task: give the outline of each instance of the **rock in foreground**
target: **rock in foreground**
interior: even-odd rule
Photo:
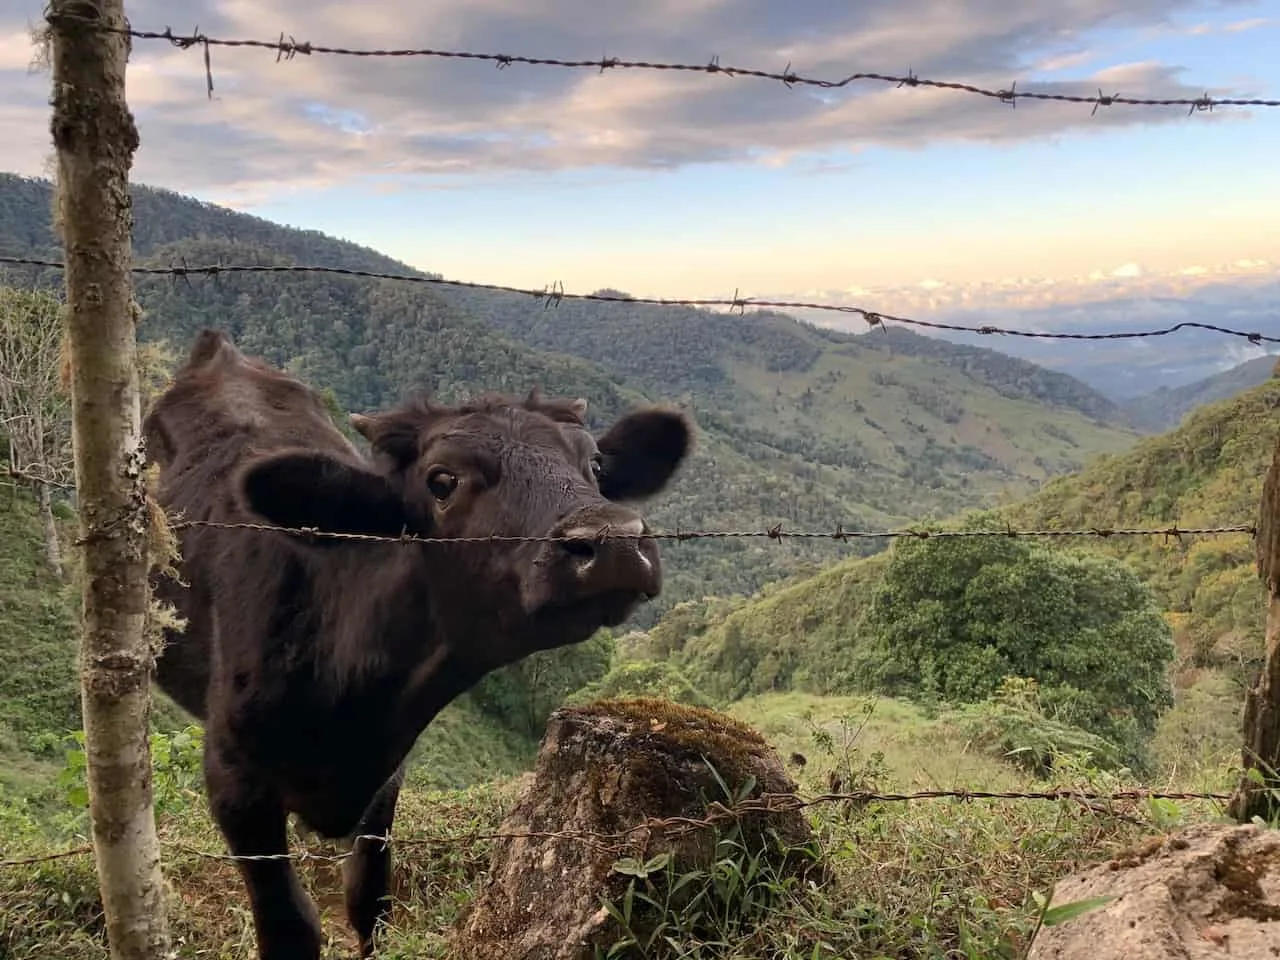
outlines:
[[[710,804],[729,802],[716,774],[735,792],[753,780],[749,798],[767,794],[794,794],[796,787],[777,755],[758,732],[721,713],[647,699],[605,701],[556,711],[549,720],[531,779],[500,830],[505,834],[539,834],[501,841],[492,858],[488,882],[455,929],[455,955],[461,960],[590,960],[597,945],[607,951],[624,933],[601,904],[605,896],[617,902],[630,879],[612,868],[624,856],[645,860],[663,852],[669,854],[677,872],[710,864],[715,838],[711,830],[647,823],[651,819],[708,817]],[[786,848],[810,844],[812,835],[802,811],[794,809],[754,812],[741,816],[742,840],[753,851],[769,846],[772,861],[780,871],[798,872],[815,864],[806,855],[777,853],[778,842],[765,836],[772,831]],[[615,836],[609,841],[584,842],[583,834]]]
[[[1028,960],[1221,960],[1235,958],[1280,958],[1280,874],[1280,831],[1260,829],[1252,825],[1234,826],[1199,825],[1177,834],[1153,840],[1146,846],[1058,883],[1052,906],[1103,896],[1116,896],[1114,900],[1055,927],[1041,928]]]

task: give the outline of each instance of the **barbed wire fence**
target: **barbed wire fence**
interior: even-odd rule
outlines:
[[[782,71],[720,64],[718,55],[701,64],[628,59],[608,56],[571,59],[429,48],[361,49],[301,41],[282,32],[276,40],[217,38],[195,29],[189,34],[175,33],[170,26],[158,31],[113,26],[92,18],[69,14],[46,14],[48,23],[73,22],[87,28],[136,40],[166,42],[181,49],[202,50],[208,96],[214,91],[211,48],[251,48],[275,53],[277,63],[301,56],[333,56],[363,58],[425,58],[492,63],[499,69],[520,65],[582,70],[641,70],[775,81],[789,88],[799,86],[830,90],[845,88],[859,82],[872,82],[904,88],[940,89],[988,98],[1016,107],[1018,101],[1044,101],[1092,106],[1092,116],[1101,108],[1120,106],[1159,107],[1188,107],[1188,115],[1224,107],[1280,107],[1279,99],[1212,97],[1208,93],[1196,98],[1144,98],[1097,92],[1096,96],[1018,89],[1016,80],[1008,88],[986,88],[970,83],[922,78],[912,70],[900,76],[876,72],[856,72],[828,79],[804,76],[787,65]]]
[[[282,853],[239,855],[197,848],[185,842],[163,841],[164,845],[206,859],[233,862],[277,861],[317,861],[338,862],[350,857],[359,841],[410,847],[468,847],[480,842],[518,840],[560,840],[586,844],[617,853],[625,850],[638,837],[659,836],[670,839],[733,822],[751,814],[778,814],[829,805],[863,806],[874,803],[908,803],[947,799],[964,803],[986,800],[1073,803],[1088,813],[1140,822],[1130,811],[1134,806],[1155,801],[1226,803],[1232,796],[1226,793],[1127,789],[1108,792],[1066,789],[1035,791],[995,791],[953,789],[890,793],[871,791],[831,792],[809,797],[799,793],[767,794],[730,804],[711,802],[705,817],[646,817],[631,827],[611,832],[573,830],[555,831],[470,831],[403,837],[388,834],[360,834],[350,838],[350,848],[333,854],[305,848]],[[80,845],[53,852],[0,860],[0,868],[38,865],[93,853],[92,845]],[[1129,809],[1117,810],[1113,805],[1126,805]]]
[[[137,275],[177,279],[195,277],[215,278],[239,274],[323,274],[365,279],[443,286],[514,294],[532,298],[551,308],[566,300],[608,303],[623,303],[668,307],[677,306],[697,308],[724,307],[743,313],[747,307],[778,310],[807,310],[842,313],[861,316],[870,327],[883,327],[890,323],[951,332],[1069,341],[1105,341],[1139,339],[1167,336],[1185,330],[1197,329],[1244,339],[1254,345],[1280,342],[1280,337],[1196,321],[1183,321],[1167,327],[1136,331],[1115,331],[1096,333],[1027,330],[988,325],[965,325],[911,318],[859,306],[734,296],[730,298],[659,298],[597,293],[566,293],[558,282],[540,289],[408,274],[398,274],[344,267],[292,264],[211,264],[199,266],[177,265],[165,267],[136,265],[129,268]],[[35,257],[0,255],[0,264],[62,270],[66,265],[59,261]]]
[[[1277,107],[1280,100],[1224,98],[1138,98],[1116,94],[1091,96],[1008,89],[990,89],[967,83],[873,73],[855,73],[836,79],[807,78],[788,67],[781,71],[724,66],[715,58],[703,65],[605,58],[573,60],[420,48],[362,50],[302,42],[282,34],[277,41],[215,38],[196,31],[188,35],[117,27],[83,18],[49,13],[47,21],[74,20],[97,31],[126,35],[134,40],[166,42],[183,49],[202,49],[209,93],[214,89],[210,48],[252,48],[274,52],[279,61],[301,56],[422,57],[493,62],[499,69],[518,64],[576,69],[671,71],[766,80],[831,89],[872,81],[907,88],[936,88],[985,97],[1014,106],[1022,99],[1092,105],[1093,109],[1127,106],[1188,107],[1188,114],[1230,106]],[[1007,329],[991,325],[967,326],[899,316],[864,307],[735,297],[727,299],[676,299],[566,293],[558,283],[541,290],[317,265],[212,264],[130,267],[135,274],[180,279],[254,273],[295,274],[322,273],[365,279],[454,286],[526,295],[553,307],[565,299],[671,306],[831,311],[860,316],[872,327],[893,323],[945,331],[1073,341],[1101,341],[1168,336],[1184,329],[1199,329],[1256,343],[1280,343],[1279,337],[1212,324],[1187,322],[1150,330],[1083,333]],[[1107,812],[1100,804],[1131,804],[1154,800],[1226,803],[1232,794],[1129,790],[1106,793],[1062,789],[1042,791],[929,790],[911,793],[839,792],[805,798],[797,794],[764,797],[714,809],[704,818],[651,819],[616,834],[479,832],[413,838],[367,835],[355,839],[403,845],[471,845],[481,841],[525,838],[566,839],[599,844],[625,844],[633,832],[701,829],[752,812],[777,812],[827,804],[920,802],[929,800],[1074,802],[1096,812]],[[653,532],[644,536],[674,541],[721,538],[807,539],[836,541],[913,538],[1028,537],[1046,538],[1246,535],[1259,538],[1257,523],[1198,527],[1035,529],[957,529],[847,530],[835,523],[830,530],[792,531],[777,525],[758,530]],[[175,530],[200,526],[278,533],[302,537],[371,540],[416,544],[472,542],[485,543],[564,540],[551,537],[490,537],[453,540],[412,536],[388,537],[280,527],[268,524],[191,521],[176,517],[171,525]],[[351,853],[325,854],[307,850],[257,856],[237,856],[176,845],[199,856],[222,860],[342,860]],[[47,854],[0,860],[0,868],[32,865],[93,853],[93,846],[85,845]],[[3,255],[0,264],[64,270],[62,261]],[[8,478],[19,481],[50,482],[36,473],[9,468]],[[600,539],[641,536],[619,534],[603,529]]]

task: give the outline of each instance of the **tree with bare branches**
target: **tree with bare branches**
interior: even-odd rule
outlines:
[[[65,577],[60,541],[53,513],[51,488],[70,488],[73,470],[71,440],[70,399],[63,385],[61,373],[65,357],[61,302],[51,291],[0,287],[0,427],[8,444],[8,475],[33,489],[38,498],[47,563],[60,578]]]

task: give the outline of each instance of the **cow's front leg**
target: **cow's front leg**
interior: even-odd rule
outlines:
[[[375,836],[389,836],[395,815],[395,810],[405,771],[402,764],[379,790],[363,815],[349,855],[343,862],[344,895],[348,920],[359,938],[362,957],[367,958],[373,955],[375,931],[379,922],[385,920],[390,911],[391,869],[391,851],[388,843],[369,838]]]
[[[234,750],[216,740],[206,740],[205,773],[211,812],[233,855],[242,859],[236,861],[246,887],[252,910],[260,960],[320,960],[322,933],[317,910],[302,886],[291,861],[287,857],[287,812],[278,798],[255,779],[245,764],[238,763]]]

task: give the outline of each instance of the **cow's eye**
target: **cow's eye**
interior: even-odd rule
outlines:
[[[602,459],[598,456],[594,456],[590,462],[590,469],[593,476],[598,480],[602,471]]]
[[[458,479],[455,474],[445,469],[436,469],[429,474],[427,480],[427,487],[432,496],[441,501],[448,499],[456,489],[458,484]]]

